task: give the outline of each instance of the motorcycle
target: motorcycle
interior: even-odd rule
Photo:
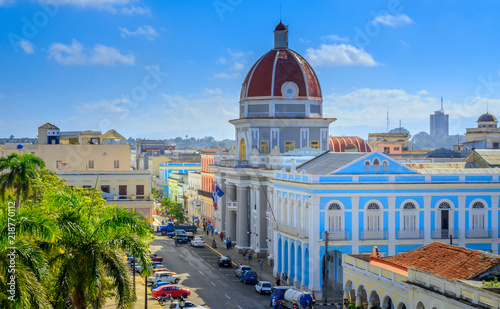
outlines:
[[[169,293],[168,297],[164,295],[158,297],[158,299],[157,299],[160,305],[162,306],[168,302],[171,302],[172,300],[172,298],[170,294]]]

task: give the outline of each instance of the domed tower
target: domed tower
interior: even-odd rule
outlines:
[[[492,128],[496,128],[498,122],[495,116],[491,114],[487,113],[480,116],[477,121],[478,127],[479,128],[485,128],[489,127]]]
[[[243,81],[240,97],[239,108],[239,119],[231,120],[236,129],[237,153],[238,159],[246,160],[252,149],[257,148],[261,154],[266,154],[276,147],[283,153],[298,148],[309,147],[328,150],[328,125],[337,119],[331,118],[323,118],[321,87],[314,71],[307,61],[296,52],[288,48],[288,29],[280,22],[274,30],[274,48],[259,58],[251,68]]]

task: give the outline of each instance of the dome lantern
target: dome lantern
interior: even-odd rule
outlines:
[[[281,20],[280,22],[275,29],[274,34],[274,40],[275,42],[274,49],[286,49],[288,48],[288,44],[287,29],[285,25],[281,23]]]

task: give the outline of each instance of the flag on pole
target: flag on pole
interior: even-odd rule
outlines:
[[[217,210],[218,202],[220,199],[224,194],[224,192],[214,183],[213,182],[212,191],[212,196],[213,200],[214,210]]]

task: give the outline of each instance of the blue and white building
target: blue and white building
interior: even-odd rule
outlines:
[[[201,172],[201,163],[188,163],[182,162],[180,163],[159,163],[159,178],[156,185],[159,190],[163,190],[165,197],[169,197],[169,188],[168,186],[169,180],[168,180],[171,174],[186,174],[186,178],[189,172]]]
[[[273,214],[276,220],[273,225],[274,259],[274,272],[287,272],[291,284],[301,288],[313,291],[320,295],[323,287],[323,260],[327,260],[328,289],[333,289],[334,294],[342,292],[342,279],[341,254],[369,254],[376,245],[382,256],[393,255],[411,250],[434,241],[451,242],[470,249],[499,251],[499,221],[500,169],[490,168],[479,168],[475,165],[463,165],[463,168],[444,168],[412,169],[380,152],[366,153],[338,153],[326,152],[297,167],[294,172],[275,171],[273,179]]]

